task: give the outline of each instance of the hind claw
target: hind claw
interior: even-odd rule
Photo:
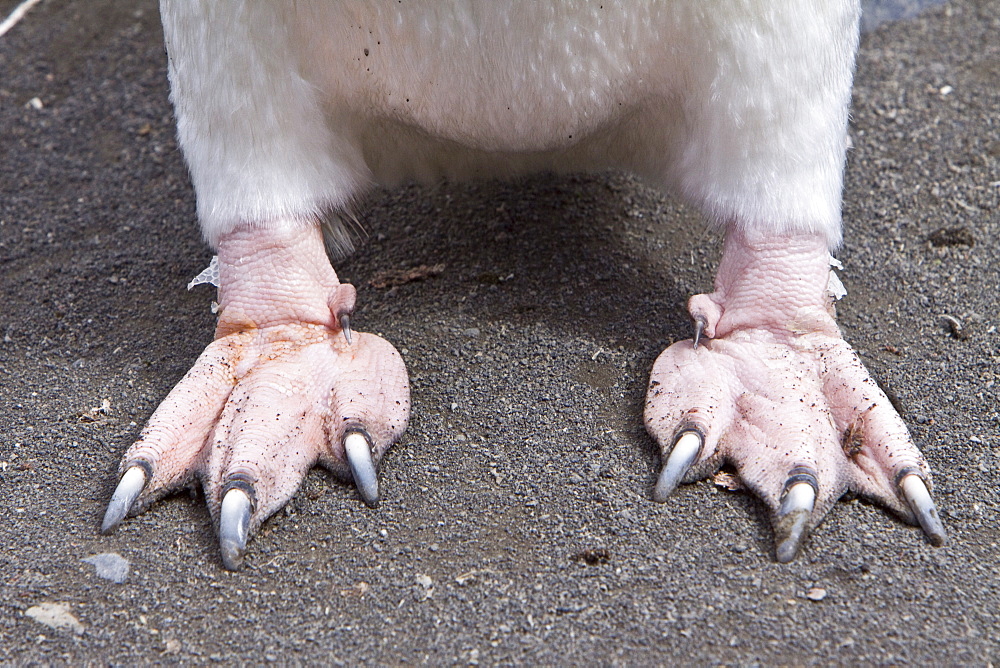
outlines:
[[[706,319],[703,317],[696,317],[694,320],[695,325],[693,339],[693,347],[696,351],[706,326]]]
[[[352,345],[352,331],[350,327],[350,316],[346,314],[340,316],[339,321],[340,326],[345,340],[348,345]]]

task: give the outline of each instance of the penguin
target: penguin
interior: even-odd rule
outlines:
[[[121,460],[119,481],[101,526],[105,534],[171,491],[200,481],[217,530],[224,567],[240,568],[252,533],[291,498],[309,469],[318,463],[356,484],[361,498],[372,507],[379,502],[377,463],[407,427],[410,390],[403,358],[387,340],[350,328],[357,291],[338,279],[325,247],[347,251],[350,207],[372,189],[405,183],[513,177],[539,171],[626,170],[693,205],[725,240],[713,292],[690,297],[692,338],[667,347],[651,371],[644,416],[664,461],[652,498],[663,503],[680,483],[705,477],[727,463],[771,511],[777,561],[790,562],[833,503],[848,491],[867,496],[923,529],[934,545],[947,536],[930,495],[930,470],[892,405],[836,327],[834,300],[842,295],[833,254],[841,243],[841,199],[850,97],[860,18],[858,1],[638,0],[631,2],[468,0],[335,1],[160,0],[179,141],[193,181],[200,229],[214,251],[219,310],[215,339],[162,403]]]

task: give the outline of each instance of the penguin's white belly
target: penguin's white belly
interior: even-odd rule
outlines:
[[[313,218],[323,211],[341,208],[374,183],[513,175],[536,170],[627,169],[685,197],[720,224],[737,218],[776,232],[806,228],[839,240],[839,195],[858,8],[856,0],[759,2],[753,0],[604,3],[576,1],[425,0],[375,3],[309,0],[288,5],[257,0],[161,0],[180,137],[196,186],[201,221],[210,241],[244,223]]]
[[[485,151],[530,152],[569,146],[602,127],[615,123],[648,97],[662,92],[663,81],[653,81],[653,62],[664,73],[670,37],[658,34],[665,22],[654,20],[655,6],[637,2],[627,13],[621,3],[607,4],[567,2],[525,3],[475,2],[467,1],[323,5],[316,9],[317,16],[299,15],[304,72],[322,88],[334,114],[343,110],[369,120],[388,120],[420,129],[433,136]],[[332,36],[327,27],[337,26]]]
[[[390,183],[403,179],[500,175],[542,168],[636,167],[642,172],[642,149],[655,134],[664,153],[663,134],[681,115],[666,99],[681,68],[670,62],[679,42],[675,19],[658,3],[591,3],[579,2],[512,3],[464,1],[393,3],[320,3],[295,17],[301,72],[321,93],[329,123],[350,133],[377,180]]]

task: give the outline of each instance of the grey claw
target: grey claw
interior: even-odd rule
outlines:
[[[350,469],[359,493],[366,504],[370,507],[376,507],[379,502],[379,492],[377,475],[372,457],[371,448],[365,435],[358,431],[351,431],[344,437],[344,447]]]
[[[693,348],[697,350],[702,334],[707,324],[704,318],[700,317],[695,318],[695,330],[693,340]]]
[[[249,495],[244,490],[234,486],[228,490],[223,497],[220,514],[219,537],[223,563],[224,567],[229,570],[238,570],[242,565],[248,538],[248,531],[252,510],[252,503]]]
[[[808,522],[813,511],[816,495],[816,488],[808,482],[796,482],[787,488],[777,515],[777,520],[775,524],[776,556],[778,562],[787,563],[794,559],[803,543],[808,531]]]
[[[698,432],[693,430],[682,431],[676,440],[666,462],[663,467],[653,492],[653,500],[660,503],[665,502],[670,494],[674,491],[694,462],[702,448],[704,440],[703,436]]]
[[[342,332],[348,345],[352,345],[352,332],[350,328],[350,317],[347,313],[340,316],[339,320]]]
[[[899,484],[900,489],[908,504],[933,546],[941,546],[945,544],[947,539],[946,533],[928,489],[925,483],[920,475],[911,473],[902,477]]]
[[[133,465],[123,474],[108,506],[101,527],[101,534],[109,534],[115,530],[131,509],[135,501],[144,488],[147,482],[146,472],[142,466]]]

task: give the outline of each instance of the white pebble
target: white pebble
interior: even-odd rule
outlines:
[[[84,630],[83,626],[75,616],[70,613],[70,605],[63,603],[45,602],[29,608],[25,611],[26,616],[46,626],[57,629],[71,630],[77,634],[82,634]]]
[[[81,560],[94,566],[97,576],[114,582],[118,584],[124,583],[127,577],[129,569],[129,562],[117,553],[100,553]]]
[[[807,598],[812,601],[820,601],[824,599],[827,595],[827,591],[823,588],[819,587],[812,587],[806,594]]]

